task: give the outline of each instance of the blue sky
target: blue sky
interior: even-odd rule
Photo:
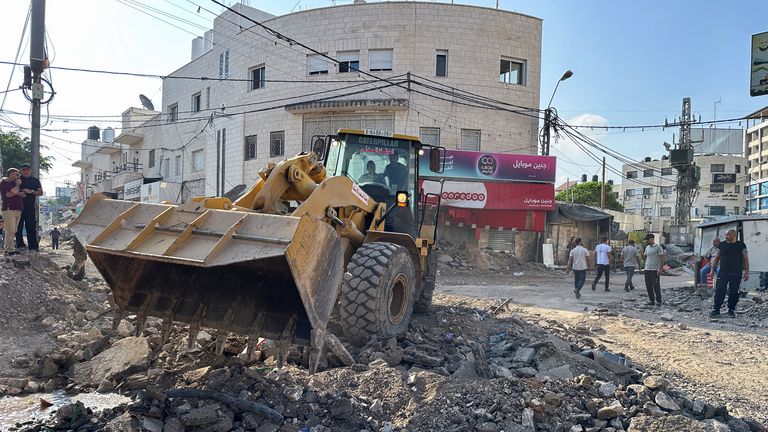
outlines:
[[[711,0],[694,2],[656,1],[629,2],[609,1],[500,0],[498,7],[543,18],[542,75],[541,101],[546,104],[558,79],[567,68],[575,74],[560,85],[553,103],[562,118],[572,124],[617,125],[658,124],[679,116],[682,97],[692,97],[694,116],[712,120],[717,99],[717,119],[741,116],[768,105],[768,96],[749,97],[750,36],[768,30],[768,2],[752,1],[723,2]],[[54,65],[151,73],[169,73],[188,61],[192,35],[145,15],[116,0],[49,0],[47,21]],[[53,71],[58,94],[49,108],[55,114],[114,115],[138,103],[138,93],[144,93],[160,103],[160,81],[155,79],[108,77]],[[633,158],[662,155],[662,141],[670,141],[677,130],[663,131],[591,132],[598,141]],[[79,144],[86,132],[54,133],[60,139],[42,138],[58,161],[44,185],[49,189],[67,179],[78,180],[71,163],[79,157]],[[13,61],[28,6],[27,0],[12,0],[0,4],[0,61]],[[553,144],[553,154],[568,157],[559,161],[559,179],[598,172],[597,164],[582,156],[571,142],[561,140]],[[204,11],[197,13],[194,2],[217,12],[220,8],[208,1],[172,0],[141,1],[209,28],[212,17]],[[331,5],[331,1],[265,1],[251,0],[250,5],[279,16],[295,8],[313,8]],[[19,92],[9,93],[4,109],[27,112],[28,106]],[[0,64],[0,90],[5,90],[12,68]],[[496,0],[457,1],[494,8]],[[84,124],[70,125],[54,122],[51,128],[84,128]],[[175,23],[193,33],[203,33],[190,25]],[[27,117],[17,116],[13,119],[23,125],[29,125]],[[21,76],[17,70],[11,88],[17,86]],[[607,163],[620,170],[620,163],[609,158]],[[26,49],[22,62],[29,61]],[[338,0],[337,5],[351,2]]]

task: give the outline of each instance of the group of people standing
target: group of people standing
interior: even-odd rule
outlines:
[[[746,245],[737,239],[737,233],[734,229],[726,232],[726,242],[722,243],[718,237],[714,239],[713,246],[705,255],[709,262],[700,271],[700,279],[706,281],[707,273],[714,278],[716,271],[718,276],[715,286],[714,302],[710,317],[718,317],[727,295],[728,316],[734,318],[739,296],[740,282],[749,280],[749,260]],[[644,276],[648,299],[647,305],[662,306],[660,279],[665,261],[665,252],[661,245],[656,243],[654,234],[649,233],[644,238],[645,246],[641,251],[636,247],[634,241],[630,240],[627,246],[622,249],[620,258],[626,271],[625,291],[634,291],[633,276],[637,268],[641,268],[641,257],[644,258]],[[572,239],[567,266],[567,272],[574,271],[574,292],[576,299],[581,297],[580,292],[586,281],[586,275],[589,268],[589,252],[582,244],[582,238]],[[591,285],[592,291],[596,290],[597,285],[603,276],[605,291],[609,291],[611,254],[612,250],[607,237],[602,237],[601,242],[595,249],[596,276]]]
[[[655,243],[655,235],[650,233],[645,236],[646,245],[642,252],[635,247],[635,242],[631,239],[627,246],[622,249],[621,256],[627,277],[624,286],[625,291],[630,291],[635,289],[633,282],[633,276],[637,268],[641,266],[640,255],[645,257],[644,277],[649,299],[648,304],[660,306],[662,302],[661,298],[660,277],[663,268],[665,255],[662,247]],[[581,238],[576,238],[569,254],[567,272],[574,271],[574,294],[577,299],[581,297],[580,292],[586,281],[586,274],[589,267],[589,251],[583,247]],[[595,249],[596,276],[591,285],[592,290],[595,291],[600,279],[604,277],[604,291],[609,292],[612,247],[610,246],[608,237],[602,237],[601,242]]]
[[[0,194],[2,198],[2,213],[4,224],[4,247],[6,255],[12,255],[18,253],[19,249],[26,247],[32,251],[39,251],[39,245],[35,206],[37,197],[43,194],[42,186],[39,180],[31,175],[31,165],[23,164],[20,169],[14,168],[9,168],[6,176],[0,182]],[[25,245],[23,235],[25,229],[27,236],[27,244]]]

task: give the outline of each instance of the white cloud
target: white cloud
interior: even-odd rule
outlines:
[[[553,137],[551,145],[551,154],[558,157],[558,167],[557,178],[558,184],[565,182],[568,179],[580,179],[582,174],[586,174],[591,179],[592,175],[599,171],[599,164],[588,155],[569,137],[565,133],[560,133],[558,138]],[[593,126],[597,129],[589,129],[579,128],[578,130],[585,135],[596,139],[605,134],[605,129],[598,128],[608,126],[609,122],[606,118],[596,114],[584,113],[565,120],[565,123],[575,126]]]

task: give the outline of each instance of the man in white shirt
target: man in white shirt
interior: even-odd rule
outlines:
[[[576,298],[580,298],[580,291],[584,284],[586,279],[586,275],[588,267],[588,257],[589,253],[588,250],[581,245],[582,241],[580,237],[574,240],[575,246],[570,250],[567,268],[567,273],[573,270],[574,274],[574,293]]]
[[[595,250],[597,269],[597,274],[592,284],[592,291],[596,290],[596,286],[603,274],[605,275],[605,291],[609,292],[610,266],[610,257],[612,249],[608,242],[608,237],[604,236],[601,239],[601,243],[597,246]]]

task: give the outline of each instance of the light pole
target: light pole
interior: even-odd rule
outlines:
[[[550,130],[552,126],[553,114],[551,107],[552,102],[560,82],[564,81],[573,76],[573,72],[570,70],[566,70],[556,84],[551,97],[544,114],[544,126],[542,136],[542,148],[541,150],[543,155],[549,155],[550,149]]]

